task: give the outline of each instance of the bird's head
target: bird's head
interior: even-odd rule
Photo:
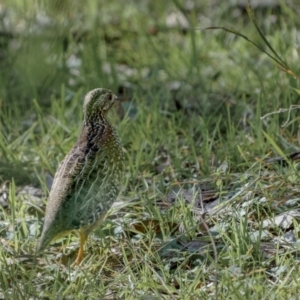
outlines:
[[[98,88],[93,90],[86,94],[83,107],[85,121],[90,119],[94,116],[96,116],[100,114],[104,114],[105,115],[114,104],[118,102],[117,96],[113,94],[110,90],[102,88]]]

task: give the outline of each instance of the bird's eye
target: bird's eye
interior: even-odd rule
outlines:
[[[109,94],[108,96],[108,100],[111,101],[113,97],[112,94]]]

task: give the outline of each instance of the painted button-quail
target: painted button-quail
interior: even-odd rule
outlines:
[[[83,108],[84,114],[84,121],[82,131],[76,143],[61,163],[55,175],[53,183],[47,203],[44,223],[42,233],[37,248],[37,252],[44,250],[50,243],[54,239],[75,230],[80,234],[80,246],[77,258],[75,262],[79,264],[82,260],[83,256],[83,250],[86,239],[91,231],[98,227],[105,217],[107,212],[117,197],[122,183],[122,176],[124,168],[124,158],[121,145],[118,137],[114,129],[108,121],[106,115],[110,108],[118,101],[116,96],[108,89],[97,89],[90,91],[85,97]]]

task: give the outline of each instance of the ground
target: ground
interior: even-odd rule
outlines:
[[[0,299],[254,299],[297,299],[299,292],[299,174],[296,154],[284,163],[280,158],[299,150],[298,114],[299,88],[299,13],[300,7],[292,2],[261,1],[264,5],[254,5],[249,15],[242,1],[156,1],[105,1],[52,1],[48,3],[14,0],[0,4],[1,23],[0,28],[0,240]],[[121,138],[126,159],[126,171],[121,193],[104,224],[90,236],[85,251],[85,259],[80,266],[70,267],[78,248],[78,237],[71,235],[57,240],[40,256],[34,257],[38,237],[41,231],[45,206],[52,178],[59,163],[74,143],[80,131],[83,116],[82,107],[84,94],[95,87],[109,88],[123,100],[123,105],[110,113],[109,117]],[[227,27],[223,29],[205,29],[209,27]]]

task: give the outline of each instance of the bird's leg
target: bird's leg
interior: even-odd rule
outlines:
[[[80,234],[80,245],[77,257],[74,263],[72,264],[75,265],[79,265],[81,262],[83,258],[84,249],[84,245],[87,239],[87,234],[85,232],[81,231]]]

